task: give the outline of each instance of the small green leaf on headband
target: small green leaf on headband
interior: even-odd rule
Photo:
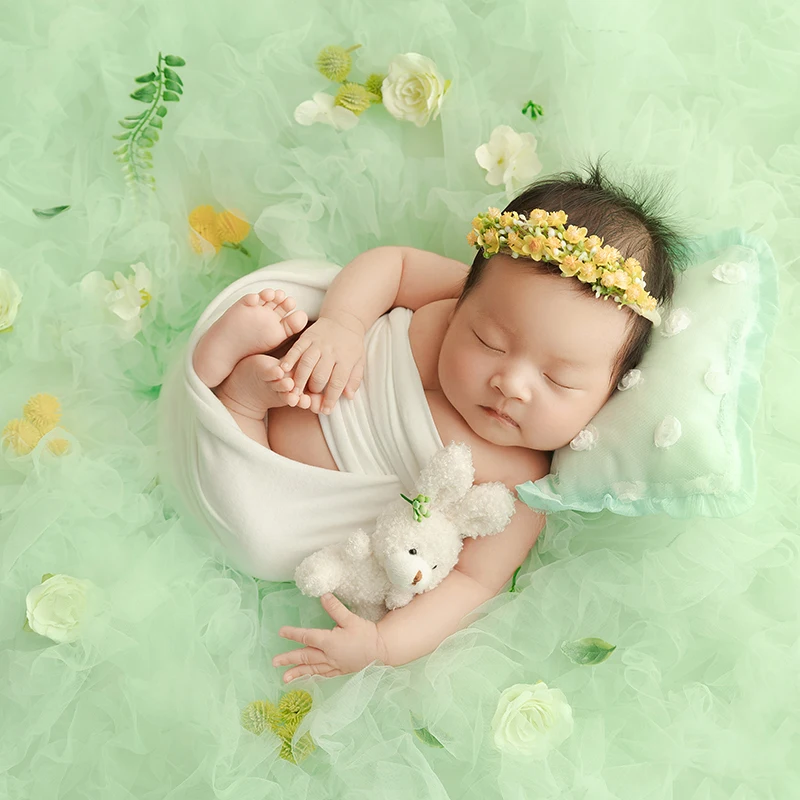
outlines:
[[[46,209],[32,209],[33,213],[38,217],[43,218],[52,218],[62,213],[70,208],[69,204]],[[52,577],[51,575],[47,577]]]
[[[149,73],[135,78],[135,81],[139,83],[148,83],[155,80],[157,76],[155,72],[151,72]]]
[[[163,117],[167,115],[168,109],[164,106],[159,106],[156,112],[159,117]]]
[[[415,735],[426,744],[433,747],[444,748],[444,746],[427,728],[423,726],[421,722],[411,712],[412,725]]]
[[[172,55],[167,55],[165,58],[165,62],[168,66],[173,67],[177,67],[184,66],[186,62],[180,57]]]
[[[180,99],[179,95],[169,91],[165,91],[163,95],[163,101],[169,101],[176,102]]]
[[[164,73],[166,79],[174,81],[183,86],[182,80],[177,72],[165,66]]]
[[[174,92],[178,94],[182,94],[183,92],[181,85],[174,81],[167,79],[165,83],[166,89]]]
[[[562,653],[566,656],[574,663],[580,665],[596,665],[601,663],[607,659],[616,648],[603,640],[596,638],[585,638],[575,641],[562,643],[561,648]]]
[[[512,578],[512,584],[508,592],[517,592],[516,586],[516,582],[517,576],[520,571],[522,567],[520,565],[515,571]]]

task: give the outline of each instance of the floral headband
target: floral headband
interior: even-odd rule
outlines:
[[[536,208],[526,217],[515,212],[502,212],[496,208],[489,208],[487,212],[478,214],[472,221],[472,229],[466,237],[470,245],[482,250],[485,258],[502,251],[516,258],[523,256],[538,261],[557,262],[564,277],[577,277],[580,281],[591,285],[597,297],[612,297],[621,306],[625,305],[657,326],[661,321],[656,299],[645,290],[645,275],[639,261],[634,258],[624,258],[616,248],[603,245],[603,239],[594,235],[587,237],[587,228],[571,225],[565,228],[568,217],[564,211],[549,212]]]

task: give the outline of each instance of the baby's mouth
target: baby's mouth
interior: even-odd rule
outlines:
[[[519,428],[518,424],[510,417],[502,413],[491,407],[481,406],[479,407],[491,418],[510,427]]]

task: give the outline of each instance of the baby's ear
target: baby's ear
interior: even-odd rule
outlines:
[[[473,538],[500,533],[507,526],[515,512],[515,500],[513,495],[502,482],[480,484],[472,487],[450,516],[456,524],[462,538]]]
[[[464,443],[451,443],[435,454],[421,472],[417,485],[418,492],[429,497],[438,507],[445,507],[457,502],[468,492],[473,483],[474,471],[470,447]]]

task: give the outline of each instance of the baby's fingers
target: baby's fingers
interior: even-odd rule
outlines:
[[[304,392],[308,381],[310,377],[321,357],[321,353],[316,347],[312,346],[303,353],[296,365],[293,376],[296,390],[300,393]]]
[[[364,370],[364,362],[362,357],[353,369],[344,390],[345,396],[349,399],[353,398],[363,378]]]
[[[289,350],[281,360],[280,365],[285,372],[291,372],[301,357],[311,346],[311,341],[302,335]]]
[[[329,414],[335,406],[347,384],[351,370],[346,364],[336,364],[332,372],[325,391],[322,409],[322,413]]]

